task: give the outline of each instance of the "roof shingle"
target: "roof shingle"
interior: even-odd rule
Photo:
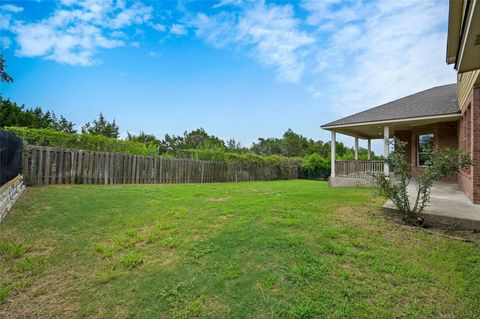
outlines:
[[[422,117],[444,115],[460,113],[456,93],[456,84],[449,84],[428,89],[403,98],[357,113],[335,121],[322,125],[322,128],[326,128],[339,125],[344,125],[383,121]]]

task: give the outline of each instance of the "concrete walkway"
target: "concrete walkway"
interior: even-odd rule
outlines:
[[[463,192],[459,189],[457,184],[449,184],[439,183],[434,185],[431,191],[431,200],[424,213],[424,217],[428,222],[450,226],[455,229],[472,230],[480,230],[480,205],[473,204]],[[391,213],[395,212],[395,207],[389,200],[381,209],[386,213]],[[414,195],[416,195],[416,187],[415,183],[411,182],[408,189],[411,201],[414,202]]]

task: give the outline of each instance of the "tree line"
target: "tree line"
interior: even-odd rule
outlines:
[[[326,159],[330,153],[330,142],[308,138],[289,129],[279,138],[260,138],[249,147],[242,146],[239,142],[234,139],[224,140],[207,132],[202,127],[191,131],[185,131],[183,135],[165,134],[163,138],[158,138],[154,135],[143,132],[137,134],[127,133],[126,140],[156,145],[160,154],[178,154],[184,151],[200,149],[213,149],[236,153],[246,153],[250,152],[259,155],[279,155],[287,157],[302,157],[312,154],[317,154]],[[39,128],[72,134],[77,133],[74,123],[62,115],[58,116],[52,111],[44,111],[41,107],[29,108],[6,99],[1,101],[0,108],[0,127],[18,127]],[[81,134],[102,135],[109,138],[119,139],[120,129],[115,120],[109,121],[101,112],[96,119],[81,126],[80,130]],[[353,148],[347,147],[341,142],[337,142],[337,155],[341,158],[353,158],[354,154]],[[360,148],[359,153],[362,158],[367,156],[367,149]]]
[[[289,158],[302,158],[306,171],[311,171],[313,175],[318,174],[319,169],[327,175],[329,169],[330,143],[305,137],[289,129],[279,138],[265,138],[261,137],[249,147],[243,146],[234,139],[224,140],[214,135],[207,133],[202,127],[191,131],[185,131],[183,135],[165,134],[163,138],[159,138],[152,134],[141,132],[137,134],[127,133],[125,141],[139,142],[156,148],[158,154],[180,157],[192,155],[201,150],[203,155],[208,151],[214,152],[217,157],[219,152],[238,154],[253,154],[261,156],[281,156]],[[74,123],[62,115],[58,116],[52,111],[45,111],[40,107],[28,108],[23,105],[19,105],[9,99],[3,100],[0,94],[0,128],[7,127],[22,127],[38,129],[43,129],[70,134],[78,134]],[[114,118],[112,121],[106,119],[102,112],[97,118],[80,126],[80,134],[103,136],[116,140],[120,139],[120,129]],[[354,148],[345,146],[341,141],[336,143],[337,159],[354,159]],[[0,54],[0,82],[13,83],[13,79],[6,71],[6,62]],[[367,149],[359,148],[359,156],[362,160],[367,158]],[[372,158],[378,158],[374,153]]]

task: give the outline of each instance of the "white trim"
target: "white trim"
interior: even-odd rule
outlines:
[[[335,131],[331,131],[331,177],[335,177],[336,175],[335,169],[336,151],[336,133]]]
[[[475,9],[476,5],[476,0],[473,0],[470,9],[469,16],[466,18],[468,19],[466,23],[467,30],[463,30],[463,35],[461,39],[462,43],[460,45],[460,49],[458,53],[458,59],[456,59],[456,63],[455,67],[456,70],[460,70],[463,57],[463,52],[464,54],[467,38],[467,36],[470,30],[470,27],[472,22]]]
[[[425,168],[429,166],[425,165],[420,165],[420,154],[419,150],[420,142],[419,140],[420,136],[425,135],[432,135],[433,137],[433,145],[435,148],[435,143],[436,135],[433,131],[429,133],[424,133],[418,134],[415,136],[416,158],[416,167],[421,168]]]
[[[390,129],[389,125],[385,125],[384,128],[384,157],[386,160],[389,155],[390,147]],[[387,176],[389,176],[389,166],[386,161],[384,164],[384,174]]]
[[[384,124],[388,123],[389,124],[393,123],[410,122],[417,121],[434,119],[453,118],[457,118],[461,117],[461,113],[454,113],[456,114],[451,114],[431,116],[421,117],[409,118],[397,119],[387,120],[368,122],[363,122],[351,124],[347,124],[330,126],[321,126],[321,128],[329,130],[331,129],[338,128],[349,127],[366,126],[371,125]]]
[[[358,136],[355,136],[355,146],[354,151],[355,155],[354,155],[355,160],[358,160],[359,156],[359,140]]]
[[[368,155],[368,160],[371,160],[371,140],[369,137],[368,142],[368,153],[367,157]]]
[[[447,64],[452,64],[456,62],[458,48],[459,48],[460,37],[460,33],[462,28],[462,23],[464,16],[464,10],[463,5],[464,5],[463,1],[449,0],[450,9],[449,7],[448,22],[447,41],[446,60]]]

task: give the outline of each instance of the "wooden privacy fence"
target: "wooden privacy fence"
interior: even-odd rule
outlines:
[[[367,179],[371,178],[371,175],[377,173],[384,173],[384,161],[372,160],[335,160],[335,175],[339,177],[359,178],[363,179]]]
[[[23,161],[23,174],[28,185],[65,184],[149,184],[172,183],[198,183],[221,182],[261,181],[298,178],[298,167],[292,166],[286,171],[276,166],[269,165],[228,163],[185,159],[165,158],[158,156],[146,156],[117,153],[97,152],[36,146],[26,146]]]

